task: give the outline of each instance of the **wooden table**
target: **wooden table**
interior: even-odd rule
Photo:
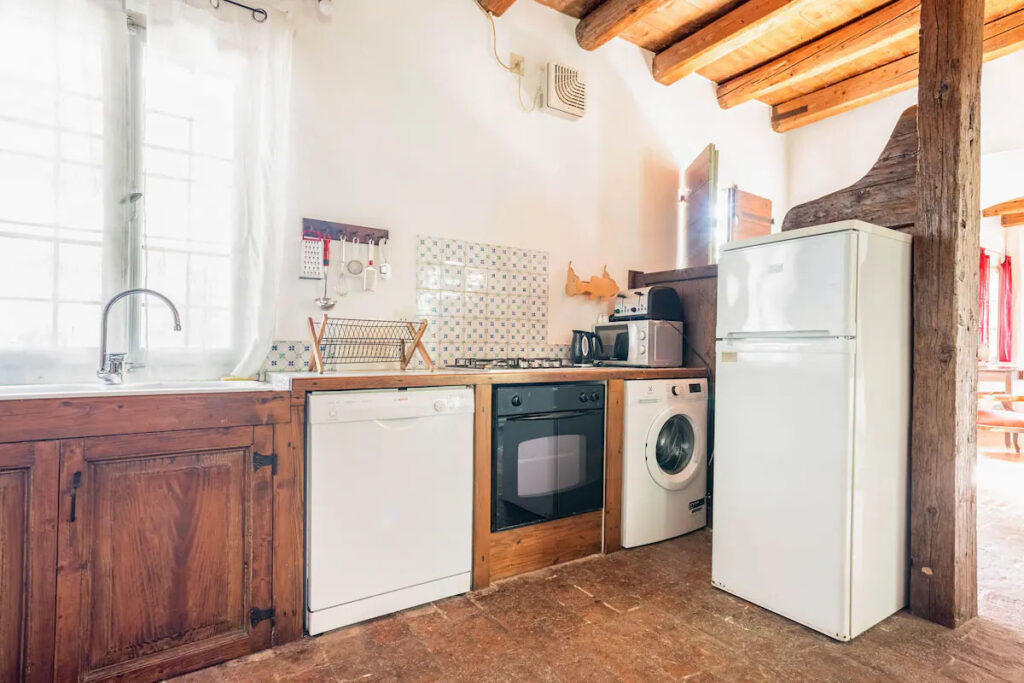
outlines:
[[[1005,393],[1009,394],[1013,394],[1013,380],[1024,380],[1024,370],[1014,365],[1006,364],[979,363],[978,381],[1003,381],[1005,386]]]
[[[1014,394],[1013,385],[1014,380],[1024,380],[1024,370],[1016,366],[1009,364],[979,363],[978,382],[987,381],[1004,381],[1004,393],[1008,395]],[[1016,445],[1016,436],[1006,432],[1004,436],[1006,446]],[[1013,401],[1001,403],[1004,410],[1013,411]]]

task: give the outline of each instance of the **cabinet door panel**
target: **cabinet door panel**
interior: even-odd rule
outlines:
[[[151,445],[136,440],[137,454],[111,459],[111,444],[102,438],[82,440],[65,449],[61,470],[65,485],[81,472],[75,522],[70,522],[70,494],[64,496],[68,533],[61,534],[58,604],[62,617],[72,617],[66,627],[79,629],[79,644],[64,651],[64,637],[58,637],[58,674],[70,680],[101,679],[122,676],[152,680],[269,646],[269,621],[252,628],[249,622],[250,607],[268,608],[269,596],[253,589],[260,576],[269,575],[270,547],[258,541],[270,533],[267,515],[271,502],[268,467],[253,472],[250,430],[250,447],[202,451],[202,444],[220,442],[193,431],[191,440],[175,441],[181,452],[167,453],[166,440],[154,434]]]
[[[45,681],[51,678],[52,664],[56,532],[55,521],[58,453],[56,442],[0,445],[0,681]]]

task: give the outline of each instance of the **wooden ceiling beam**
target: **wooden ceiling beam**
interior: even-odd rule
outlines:
[[[514,4],[516,0],[478,0],[479,4],[486,10],[497,16],[501,16]]]
[[[594,50],[608,42],[649,15],[661,9],[674,0],[605,0],[582,19],[577,26],[576,35],[579,45],[586,50]]]
[[[785,132],[833,116],[916,86],[918,82],[919,55],[915,53],[813,92],[774,106],[772,112],[772,127],[778,132]],[[984,29],[984,60],[989,61],[1024,47],[1024,9],[987,23]]]
[[[1024,197],[999,203],[982,210],[982,216],[987,217],[1000,216],[1000,215],[1016,213],[1024,213]]]
[[[799,6],[807,0],[749,0],[712,23],[681,40],[655,56],[653,64],[654,77],[660,83],[669,85],[717,60],[740,45],[758,37],[770,28],[771,21],[782,14]]]
[[[861,18],[744,74],[720,84],[716,91],[721,108],[730,108],[753,99],[758,99],[779,89],[792,87],[804,80],[821,75],[887,45],[910,38],[917,33],[920,23],[920,0],[897,0]]]
[[[1005,228],[1014,227],[1024,225],[1024,213],[1014,213],[1010,214],[1004,214],[1001,218],[1001,225]]]

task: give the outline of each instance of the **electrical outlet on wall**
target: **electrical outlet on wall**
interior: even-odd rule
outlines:
[[[511,71],[521,76],[525,76],[525,57],[515,53],[510,53],[510,67]]]

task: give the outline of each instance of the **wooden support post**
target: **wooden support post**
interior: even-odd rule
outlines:
[[[977,615],[976,489],[975,484],[977,385],[978,261],[980,218],[980,90],[985,0],[922,0],[920,49],[918,221],[914,231],[914,368],[912,443],[911,539],[911,609],[916,615],[955,628]]]

